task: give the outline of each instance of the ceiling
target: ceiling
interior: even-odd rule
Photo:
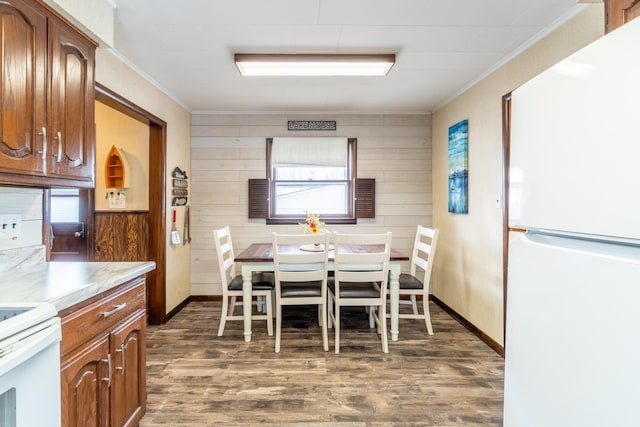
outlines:
[[[575,0],[213,0],[111,0],[115,5],[114,47],[127,61],[145,74],[173,98],[192,112],[266,112],[427,113],[434,111],[471,84],[484,76],[545,33],[581,9]],[[396,53],[396,64],[386,77],[240,77],[233,61],[233,53]]]

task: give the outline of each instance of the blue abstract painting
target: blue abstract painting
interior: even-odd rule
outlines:
[[[468,120],[463,120],[449,127],[448,140],[448,186],[448,211],[451,213],[457,213],[468,214]]]

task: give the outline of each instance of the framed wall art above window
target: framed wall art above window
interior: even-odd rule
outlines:
[[[266,142],[266,171],[267,179],[249,179],[249,218],[265,218],[268,224],[280,224],[297,223],[303,221],[307,212],[319,213],[324,223],[355,223],[358,218],[375,218],[375,179],[357,179],[357,142],[356,138],[332,137],[284,137],[280,138],[268,138]]]

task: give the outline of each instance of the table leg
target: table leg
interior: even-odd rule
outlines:
[[[397,341],[399,333],[399,278],[401,271],[401,267],[400,263],[390,263],[390,281],[389,285],[390,301],[390,332],[392,341]]]
[[[243,289],[243,312],[244,334],[244,338],[245,342],[250,342],[252,333],[251,326],[252,328],[252,274],[253,272],[250,265],[242,265]]]

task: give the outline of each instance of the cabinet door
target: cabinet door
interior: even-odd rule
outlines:
[[[92,44],[67,25],[50,18],[49,23],[50,55],[49,62],[51,77],[51,97],[49,102],[51,151],[50,156],[51,168],[50,175],[89,181],[92,187],[94,180],[94,62],[95,49]]]
[[[110,427],[110,413],[109,388],[113,380],[112,360],[109,351],[109,336],[106,334],[81,348],[69,357],[62,360],[61,381],[62,425],[66,427]]]
[[[631,20],[640,16],[640,0],[605,0],[606,14],[607,14],[606,23],[606,31],[607,33],[630,21]]]
[[[144,310],[138,310],[131,318],[111,333],[112,352],[114,359],[114,374],[111,392],[112,406],[112,426],[135,426],[144,414],[146,406],[146,353],[145,346],[146,318]]]
[[[47,21],[42,12],[31,7],[21,0],[0,1],[0,64],[0,171],[4,172],[37,175],[43,175],[45,171],[46,143],[46,120],[45,105],[47,29]]]

